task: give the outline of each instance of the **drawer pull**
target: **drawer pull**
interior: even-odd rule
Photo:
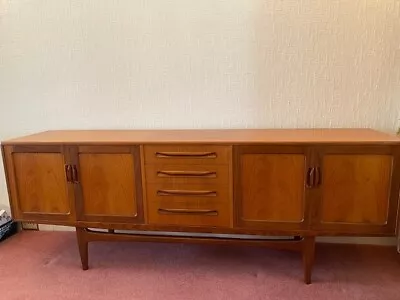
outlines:
[[[217,192],[215,191],[201,191],[181,190],[158,190],[157,193],[158,196],[217,196]]]
[[[186,214],[203,215],[214,216],[218,216],[218,211],[216,210],[203,210],[179,209],[169,209],[159,208],[158,211],[159,214]]]
[[[157,174],[158,177],[198,177],[215,178],[217,177],[217,173],[214,171],[158,171]]]
[[[217,158],[217,153],[215,152],[155,152],[156,157],[161,158]]]

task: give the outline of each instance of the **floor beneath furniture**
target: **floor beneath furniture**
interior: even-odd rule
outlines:
[[[391,300],[400,299],[400,259],[394,248],[317,244],[315,266],[313,274],[313,284],[308,286],[303,283],[303,271],[300,254],[261,248],[222,246],[143,243],[92,243],[89,247],[90,270],[86,271],[81,270],[75,235],[73,232],[24,232],[0,243],[0,288],[1,300],[48,300],[91,299],[95,300],[112,299],[161,299],[165,300],[176,299],[238,299],[242,300],[295,299],[358,299],[362,300],[379,299]]]

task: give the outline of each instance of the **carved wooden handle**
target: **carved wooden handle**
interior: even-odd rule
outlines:
[[[158,196],[217,196],[217,192],[215,191],[202,191],[182,190],[158,190],[157,193]]]
[[[320,169],[320,167],[316,167],[315,169],[315,173],[316,181],[315,186],[320,186],[322,183],[322,177]]]
[[[72,183],[72,167],[71,165],[67,165],[67,164],[63,167],[65,167],[65,171],[67,182]]]
[[[160,158],[180,158],[178,157],[185,158],[215,158],[217,157],[217,153],[215,152],[156,152],[155,155]]]
[[[157,174],[158,177],[202,177],[215,178],[217,174],[216,172],[212,171],[158,171]]]
[[[159,208],[158,211],[158,213],[163,214],[188,214],[203,215],[216,216],[218,215],[218,211],[216,210],[211,210],[191,209],[171,209]]]
[[[78,179],[78,175],[77,168],[74,164],[74,166],[72,166],[72,181],[73,183],[77,183],[79,182]]]
[[[313,166],[311,169],[310,167],[307,173],[307,177],[306,184],[307,188],[311,188],[315,186],[315,169]]]

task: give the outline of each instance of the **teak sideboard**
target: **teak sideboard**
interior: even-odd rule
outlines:
[[[302,252],[305,282],[310,284],[316,236],[392,236],[396,235],[400,179],[400,138],[369,129],[333,129],[245,130],[139,130],[49,131],[2,142],[2,150],[12,214],[16,220],[75,227],[83,270],[88,269],[88,241],[125,240],[174,242],[237,243],[260,245]],[[134,234],[119,233],[114,230],[135,230]],[[268,239],[264,236],[284,236],[288,238]],[[249,235],[255,238],[236,237],[239,233]],[[170,232],[184,232],[188,235],[175,235]],[[108,229],[105,233],[95,228]],[[206,236],[193,233],[211,233]]]

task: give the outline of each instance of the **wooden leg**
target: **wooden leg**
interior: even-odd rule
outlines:
[[[108,229],[108,233],[115,233],[115,230],[113,229]]]
[[[315,251],[315,236],[305,236],[303,240],[303,248],[302,252],[303,258],[304,278],[305,283],[307,284],[311,284],[312,268],[313,268]]]
[[[76,227],[76,231],[78,244],[81,261],[83,270],[88,270],[88,242],[86,236],[86,229],[84,228],[80,228]]]

